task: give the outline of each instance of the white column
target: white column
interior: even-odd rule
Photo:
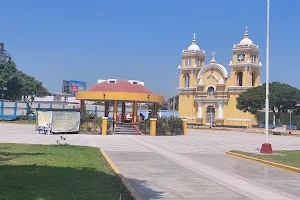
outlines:
[[[202,102],[198,102],[198,118],[203,118],[202,115]]]
[[[223,119],[223,102],[218,102],[218,117],[219,119]]]

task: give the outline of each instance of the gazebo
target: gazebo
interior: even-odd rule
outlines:
[[[98,83],[90,87],[87,91],[81,92],[76,92],[76,99],[81,101],[81,111],[84,111],[85,100],[92,101],[103,101],[105,106],[105,112],[104,117],[108,117],[109,109],[109,103],[113,103],[114,107],[113,114],[113,120],[116,121],[117,119],[118,103],[122,103],[122,119],[124,119],[125,111],[125,102],[133,102],[133,113],[132,122],[135,123],[137,122],[137,103],[152,103],[154,104],[153,108],[154,118],[157,112],[158,103],[162,103],[164,99],[163,96],[154,93],[148,88],[143,85],[143,82],[138,81],[126,80],[109,79],[107,80],[99,80]]]

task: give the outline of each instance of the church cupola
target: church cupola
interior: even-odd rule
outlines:
[[[249,37],[248,32],[248,28],[246,25],[246,30],[244,36],[244,37],[240,42],[238,45],[248,45],[246,46],[250,45],[249,46],[253,45],[253,43],[251,39]]]
[[[188,48],[188,50],[191,51],[200,51],[200,47],[197,45],[196,40],[196,35],[194,32],[193,37],[192,43]]]
[[[231,85],[235,87],[237,86],[248,87],[257,86],[260,81],[259,79],[260,75],[260,69],[262,68],[262,64],[259,61],[259,53],[260,51],[258,45],[255,45],[251,39],[250,39],[247,26],[246,28],[243,39],[237,44],[233,44],[232,55],[232,59],[229,63],[228,67],[230,68],[231,73],[230,77],[231,79]]]
[[[196,35],[194,32],[193,36],[192,43],[188,48],[183,50],[181,55],[182,57],[182,68],[189,68],[194,67],[196,68],[203,67],[205,63],[205,51],[201,50],[199,46],[198,47],[196,39]]]

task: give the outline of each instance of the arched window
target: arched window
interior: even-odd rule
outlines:
[[[190,58],[186,58],[185,61],[185,66],[191,66],[192,64],[192,59]]]
[[[190,83],[189,79],[189,75],[185,75],[185,87],[188,88],[189,86],[189,81]]]
[[[202,66],[202,59],[198,59],[198,66]]]
[[[214,89],[215,91],[214,87],[210,86],[209,86],[207,90],[207,95],[214,95],[214,91],[215,93]]]
[[[243,85],[242,81],[243,83],[243,73],[241,72],[240,71],[237,75],[237,86],[242,86]]]
[[[252,73],[252,86],[256,85],[255,84],[255,75],[253,71]]]

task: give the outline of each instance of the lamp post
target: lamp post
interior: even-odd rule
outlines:
[[[273,154],[272,148],[272,146],[269,142],[269,48],[270,22],[270,0],[267,0],[267,28],[266,47],[266,90],[265,109],[265,143],[263,143],[260,152],[263,153]]]
[[[4,64],[8,62],[9,58],[9,56],[8,52],[4,49],[4,43],[0,43],[0,64]]]
[[[292,126],[291,120],[292,122],[292,116],[293,110],[288,110],[288,112],[290,116],[290,129],[289,134],[291,134],[292,127],[291,124]]]

